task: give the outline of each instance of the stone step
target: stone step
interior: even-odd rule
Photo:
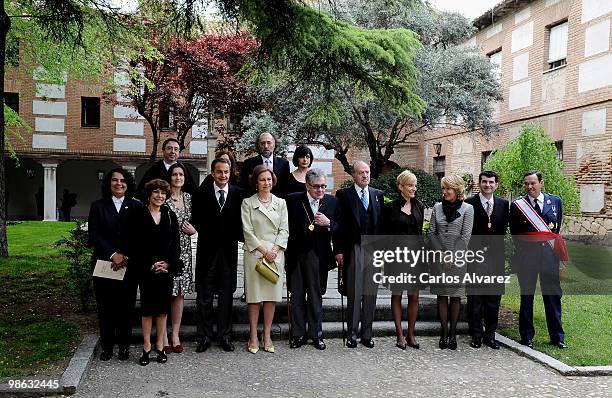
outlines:
[[[439,336],[440,324],[437,322],[425,322],[416,322],[415,331],[416,336]],[[373,332],[375,337],[395,336],[395,327],[393,321],[375,321],[373,324]],[[343,338],[342,322],[323,322],[323,329],[324,338]],[[276,341],[289,339],[289,328],[287,323],[273,323],[272,328],[272,338]],[[249,328],[247,324],[235,324],[233,330],[233,335],[234,341],[240,341],[247,342],[249,334]],[[189,326],[182,326],[180,336],[182,341],[196,341],[196,326],[187,325]],[[138,327],[133,330],[132,342],[137,345],[142,343],[142,330]],[[457,329],[457,334],[468,334],[468,326],[466,322],[459,322]],[[261,335],[261,320],[260,318],[259,331],[258,335]],[[406,331],[406,322],[403,322],[404,331]]]
[[[429,295],[424,295],[419,298],[419,308],[418,321],[438,321],[436,297]],[[341,298],[323,298],[323,322],[342,322],[342,303]],[[392,320],[392,316],[390,300],[390,296],[382,296],[377,298],[377,305],[374,318],[374,321],[388,321]],[[183,312],[182,324],[188,326],[197,324],[196,315],[196,303],[194,299],[186,299]],[[234,324],[248,324],[247,304],[240,301],[239,298],[235,298],[233,310]],[[286,297],[283,302],[277,303],[275,314],[275,321],[281,323],[286,323],[288,318],[287,305]],[[406,308],[408,300],[405,296],[402,300],[403,314],[403,319],[406,319]],[[462,306],[461,320],[467,320],[465,302]],[[344,298],[344,315],[346,318],[346,298]],[[140,325],[140,317],[134,320],[136,325]]]

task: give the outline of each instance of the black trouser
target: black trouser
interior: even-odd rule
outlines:
[[[495,339],[495,334],[497,327],[501,295],[467,295],[467,305],[469,329],[470,335],[475,338],[483,338],[491,340]],[[484,334],[483,331],[483,317],[484,319]]]
[[[93,285],[96,298],[100,332],[100,344],[104,350],[112,350],[116,343],[121,348],[125,348],[129,347],[132,331],[137,288],[137,281],[126,274],[126,280],[120,281],[103,278],[93,277]]]
[[[196,289],[197,297],[196,301],[197,315],[197,337],[199,342],[205,338],[212,339],[214,338],[213,326],[214,322],[214,312],[213,307],[214,293],[218,294],[217,317],[217,335],[222,340],[231,340],[232,334],[232,320],[233,292],[235,288],[236,280],[230,280],[235,273],[231,272],[230,266],[227,262],[221,249],[214,260],[200,273],[196,272]]]
[[[308,338],[322,338],[322,314],[323,316],[319,258],[312,250],[307,253],[300,255],[294,270],[291,273],[291,301],[292,309],[291,313],[292,327],[292,333],[294,337],[306,336],[306,319],[308,319]]]

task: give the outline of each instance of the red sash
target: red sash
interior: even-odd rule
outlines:
[[[536,232],[527,232],[517,236],[520,240],[531,242],[547,242],[551,247],[555,255],[560,261],[565,262],[569,259],[566,245],[561,235],[552,232],[548,226],[527,200],[524,198],[520,198],[514,201],[517,207],[525,217],[536,230]]]

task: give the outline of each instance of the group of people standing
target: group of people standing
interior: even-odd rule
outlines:
[[[164,158],[148,170],[137,189],[132,175],[123,168],[111,169],[102,182],[102,199],[92,203],[89,219],[90,241],[94,248],[94,259],[111,261],[113,270],[127,268],[123,280],[93,277],[100,325],[101,360],[109,360],[117,344],[119,360],[128,360],[136,291],[140,288],[143,349],[139,364],[148,365],[152,350],[158,363],[167,362],[167,354],[183,352],[179,334],[185,294],[197,292],[197,352],[205,352],[216,340],[224,351],[235,351],[232,336],[233,295],[237,287],[238,242],[244,242],[244,284],[250,330],[247,350],[255,355],[262,345],[265,352],[275,352],[271,331],[276,303],[282,301],[284,273],[291,293],[292,348],[299,348],[311,341],[315,348],[325,350],[322,326],[322,297],[326,292],[328,272],[338,266],[341,271],[341,293],[347,296],[348,347],[374,347],[372,327],[378,287],[373,278],[374,269],[362,254],[362,237],[369,235],[412,235],[437,250],[459,250],[469,248],[471,235],[505,235],[509,223],[513,234],[539,231],[523,208],[493,195],[499,180],[495,172],[483,172],[479,177],[480,193],[466,200],[463,179],[453,175],[441,179],[443,200],[434,206],[427,235],[423,236],[425,206],[416,198],[417,178],[408,170],[397,176],[398,198],[385,205],[383,192],[370,186],[370,168],[365,162],[355,162],[352,173],[353,185],[337,190],[335,197],[326,193],[326,174],[320,169],[312,168],[313,152],[306,146],[297,146],[292,160],[296,170],[291,174],[288,161],[274,155],[275,139],[269,132],[260,134],[256,143],[259,155],[245,160],[240,175],[236,170],[236,160],[230,151],[220,151],[211,166],[211,173],[198,188],[184,165],[179,162],[179,142],[172,138],[162,144]],[[499,295],[467,295],[472,347],[500,348],[494,338],[500,299]],[[392,310],[397,332],[397,346],[419,348],[415,335],[420,285],[392,286]],[[441,325],[440,348],[457,349],[456,330],[462,296],[466,294],[465,285],[432,284],[431,291],[438,296],[438,309]],[[526,202],[548,226],[552,200],[555,226],[548,231],[558,234],[561,218],[560,198],[540,193],[543,181],[538,171],[525,174]],[[533,297],[535,286],[532,267],[519,274],[522,291],[520,323],[522,342],[530,346],[533,336]],[[541,278],[554,282],[554,258],[548,245],[523,240],[519,256],[531,249],[530,256],[519,261],[523,265],[537,263]],[[555,297],[544,296],[551,342],[564,348],[559,287]],[[449,263],[421,265],[420,272],[456,274],[466,273],[466,269]],[[403,336],[401,299],[405,290],[408,295],[408,332]],[[261,267],[271,267],[281,277],[276,282],[262,275]],[[194,281],[193,274],[191,236],[198,233]],[[257,326],[263,306],[263,331],[260,342]],[[166,327],[170,313],[172,331],[169,339]],[[150,341],[153,324],[156,328],[156,342]],[[217,298],[217,312],[213,312],[213,299]],[[542,200],[540,207],[529,199]]]

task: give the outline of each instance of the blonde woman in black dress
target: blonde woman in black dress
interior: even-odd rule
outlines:
[[[415,196],[417,189],[417,178],[412,172],[406,170],[399,174],[396,181],[400,196],[392,202],[385,205],[382,214],[384,235],[414,235],[414,239],[409,239],[409,243],[415,243],[414,249],[418,250],[423,246],[422,233],[424,213],[424,205]],[[406,285],[394,284],[390,286],[392,292],[391,301],[392,315],[395,323],[397,340],[396,347],[405,350],[407,346],[417,349],[420,347],[414,334],[419,305],[419,292],[420,284],[415,283]],[[417,278],[420,273],[426,271],[422,269],[423,264],[416,264],[411,270],[396,267],[393,270],[391,265],[385,266],[385,274],[398,275],[403,272],[409,272]],[[408,321],[407,340],[404,335],[401,322],[402,318],[402,293],[407,290],[408,300]]]

